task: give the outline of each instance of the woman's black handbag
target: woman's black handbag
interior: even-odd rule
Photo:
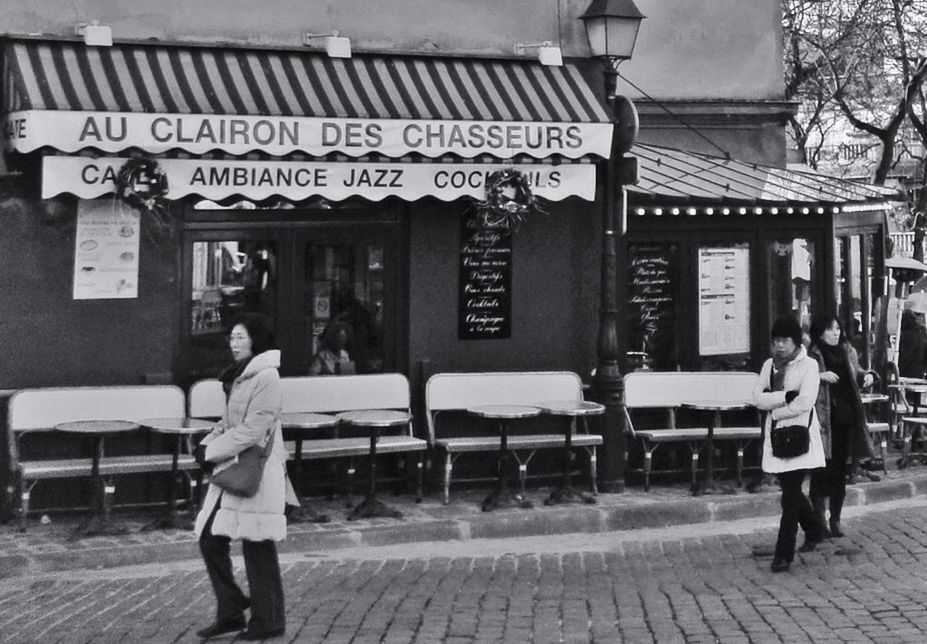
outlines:
[[[776,427],[773,421],[771,430],[770,438],[773,456],[779,458],[793,458],[806,454],[810,447],[810,427],[814,409],[809,413],[808,425],[791,425]]]
[[[268,442],[264,448],[254,444],[236,456],[233,463],[212,475],[210,483],[218,486],[230,494],[243,497],[253,497],[259,488],[265,463],[272,450],[275,434],[274,428],[272,428]]]

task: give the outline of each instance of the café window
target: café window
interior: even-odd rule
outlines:
[[[269,240],[229,240],[193,242],[192,251],[192,282],[189,330],[192,363],[196,372],[202,375],[213,375],[230,360],[227,337],[234,319],[241,314],[262,314],[271,326],[275,326],[277,291],[277,245]]]
[[[879,239],[878,234],[868,233],[838,236],[835,241],[835,272],[837,284],[836,294],[837,300],[837,314],[843,326],[846,337],[858,352],[861,364],[868,365],[871,357],[871,341],[866,341],[871,337],[875,304],[872,297],[873,282],[875,278],[874,262],[878,259],[876,245]]]
[[[309,242],[306,247],[306,301],[308,314],[306,320],[306,345],[311,348],[312,361],[308,370],[311,375],[346,375],[354,373],[381,372],[384,365],[384,338],[383,319],[385,291],[385,254],[383,245],[378,243],[360,243],[328,244]]]
[[[802,237],[788,239],[772,240],[767,245],[767,262],[769,297],[769,321],[784,315],[791,315],[799,321],[806,332],[809,328],[813,307],[813,294],[817,286],[814,263],[815,245],[812,240]]]
[[[750,255],[749,244],[744,244],[702,245],[697,252],[698,306],[698,341],[700,370],[746,369],[750,359]]]

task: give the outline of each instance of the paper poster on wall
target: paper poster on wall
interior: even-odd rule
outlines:
[[[122,206],[111,199],[99,200],[79,200],[76,230],[73,298],[77,300],[92,299],[130,299],[138,297],[140,218],[138,211]]]
[[[750,294],[749,281],[749,250],[745,247],[727,247],[723,248],[700,248],[698,252],[699,288],[699,352],[701,356],[736,354],[750,352],[749,303]]]

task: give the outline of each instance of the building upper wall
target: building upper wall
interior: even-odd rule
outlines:
[[[514,43],[536,43],[548,40],[561,45],[565,57],[588,57],[588,48],[580,16],[592,0],[261,0],[165,0],[155,3],[145,0],[41,0],[6,0],[0,4],[0,30],[8,34],[46,35],[50,37],[73,36],[76,23],[96,20],[112,27],[114,39],[155,40],[168,42],[229,43],[271,47],[300,47],[305,32],[326,33],[336,30],[351,39],[355,50],[395,51],[512,57]],[[633,61],[624,64],[620,72],[657,99],[681,99],[782,100],[782,87],[779,0],[714,0],[700,3],[689,0],[634,0],[645,15]],[[633,97],[639,94],[625,84],[621,91]]]

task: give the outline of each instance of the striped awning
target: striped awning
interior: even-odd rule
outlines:
[[[754,204],[758,205],[882,203],[896,196],[896,191],[880,186],[864,184],[812,172],[790,170],[647,144],[636,144],[630,153],[639,160],[639,183],[628,188],[632,193],[656,203],[685,201],[694,204]]]
[[[355,54],[351,59],[332,59],[320,52],[122,44],[112,47],[87,47],[81,42],[21,41],[8,42],[4,48],[3,107],[7,150],[27,152],[46,147],[68,152],[89,149],[112,153],[134,148],[157,154],[177,149],[199,155],[213,150],[239,156],[256,150],[282,157],[295,151],[317,156],[340,153],[355,157],[375,153],[395,158],[412,153],[436,158],[448,154],[469,158],[489,154],[500,160],[518,156],[580,158],[588,155],[608,157],[612,128],[607,112],[576,66],[551,67],[528,61],[472,59]]]

